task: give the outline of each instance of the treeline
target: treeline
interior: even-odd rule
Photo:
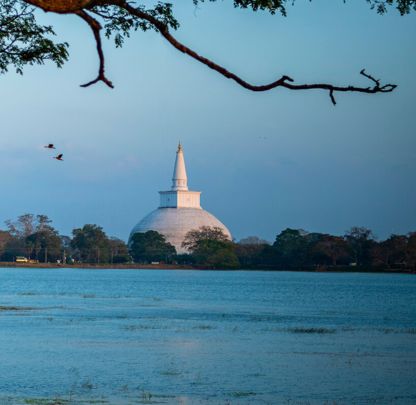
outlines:
[[[313,233],[297,229],[286,229],[276,236],[275,242],[271,246],[263,243],[246,243],[242,241],[235,245],[235,250],[240,266],[249,268],[298,269],[330,269],[351,268],[364,271],[380,270],[395,271],[416,271],[416,232],[411,232],[405,235],[392,235],[384,241],[377,241],[371,230],[363,227],[353,227],[342,236],[318,233]]]
[[[58,262],[71,264],[75,262],[103,264],[112,263],[126,263],[132,261],[126,243],[118,238],[108,237],[100,226],[92,224],[87,224],[72,231],[72,237],[60,235],[58,231],[52,226],[52,221],[45,215],[23,214],[16,221],[6,220],[7,230],[0,230],[0,261],[6,262],[15,261],[17,257],[22,257],[43,263],[54,263]]]
[[[0,262],[14,261],[20,256],[43,263],[66,263],[113,264],[134,263],[147,264],[156,262],[160,263],[184,265],[207,268],[299,270],[350,269],[361,271],[416,271],[416,231],[403,235],[392,235],[384,241],[378,241],[370,229],[359,227],[353,227],[342,236],[308,232],[297,229],[286,229],[277,235],[273,245],[254,236],[235,242],[229,241],[220,228],[203,227],[188,232],[181,247],[186,250],[187,254],[178,254],[173,246],[162,235],[155,231],[134,234],[128,244],[117,238],[108,236],[100,226],[88,223],[81,228],[74,229],[71,236],[63,236],[53,227],[50,219],[45,215],[23,214],[14,221],[6,220],[6,229],[0,231]]]
[[[412,232],[406,235],[392,235],[384,241],[377,241],[371,230],[361,227],[352,227],[344,236],[337,236],[319,233],[313,233],[297,229],[286,229],[277,235],[273,245],[256,237],[251,237],[241,240],[237,243],[229,241],[220,228],[203,227],[188,233],[182,245],[190,253],[186,254],[175,255],[174,248],[164,240],[163,236],[153,231],[135,235],[131,246],[136,261],[166,260],[171,262],[209,268],[235,268],[258,269],[297,270],[311,270],[340,269],[362,271],[416,271],[416,232]],[[157,246],[151,243],[151,239],[158,239],[161,255],[157,254]],[[144,245],[143,240],[148,240],[148,248],[143,249]],[[142,247],[140,251],[134,248]],[[137,245],[133,242],[137,238]]]

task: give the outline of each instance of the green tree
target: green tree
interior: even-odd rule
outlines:
[[[191,253],[191,259],[194,264],[201,266],[215,268],[235,268],[239,266],[239,262],[235,250],[235,246],[221,228],[215,227],[202,226],[198,229],[192,230],[187,233],[181,246]]]
[[[238,244],[243,245],[269,245],[270,243],[266,240],[260,238],[256,236],[248,236],[250,237],[242,238],[238,243]]]
[[[34,259],[38,260],[42,262],[55,262],[62,259],[62,255],[63,253],[62,248],[61,239],[57,231],[49,226],[37,231],[30,235],[25,239],[26,245],[31,247],[30,257]]]
[[[403,235],[391,235],[388,239],[374,246],[373,251],[374,264],[381,264],[390,267],[396,265],[404,265],[407,260],[407,250],[408,240],[407,236]]]
[[[240,240],[235,246],[235,252],[237,256],[239,262],[242,267],[249,268],[256,267],[262,264],[265,264],[265,252],[270,246],[269,242],[261,239],[257,237],[252,236]]]
[[[37,259],[43,261],[47,258],[54,261],[61,257],[61,241],[58,233],[51,225],[52,221],[47,216],[42,214],[38,215],[28,213],[19,216],[16,221],[8,220],[6,222],[9,234],[14,238],[8,242],[7,255],[9,259],[19,255],[23,255],[33,259]]]
[[[162,261],[169,262],[176,253],[175,247],[165,240],[164,235],[152,230],[142,233],[135,233],[131,238],[129,242],[129,247],[130,253],[135,262],[145,263],[146,262]]]
[[[330,235],[322,235],[317,242],[313,245],[311,249],[313,256],[319,260],[313,264],[330,264],[334,266],[338,265],[340,261],[345,261],[350,257],[349,250],[349,246],[347,242],[342,237]],[[323,262],[318,259],[323,259]]]
[[[11,241],[13,240],[13,236],[8,231],[0,230],[0,260],[3,261],[8,261],[9,257],[8,258],[7,250],[10,245]]]
[[[301,266],[306,264],[306,262],[308,251],[308,243],[307,232],[299,229],[295,229],[287,228],[277,235],[273,247],[275,248],[280,264],[288,266]]]
[[[186,234],[184,239],[182,243],[182,247],[191,252],[193,252],[199,245],[202,241],[207,240],[211,240],[227,242],[229,239],[227,235],[223,231],[220,227],[216,227],[202,226],[202,227],[190,231]]]
[[[380,93],[393,91],[396,86],[392,84],[384,85],[363,70],[361,72],[373,85],[366,87],[361,87],[350,85],[338,86],[327,83],[297,84],[293,78],[283,74],[273,82],[263,85],[252,85],[224,67],[201,55],[179,41],[173,36],[172,31],[177,30],[180,25],[173,13],[173,6],[170,2],[159,1],[151,8],[124,0],[0,0],[0,10],[2,17],[0,24],[1,29],[2,71],[6,71],[9,65],[14,65],[17,71],[21,72],[24,64],[42,63],[49,58],[60,67],[67,57],[67,44],[53,43],[49,37],[54,34],[52,27],[37,24],[33,10],[29,7],[28,3],[50,12],[76,15],[82,19],[90,26],[95,39],[99,62],[98,74],[96,78],[83,85],[85,87],[101,81],[113,88],[112,82],[105,76],[105,60],[102,45],[101,31],[103,28],[106,38],[113,38],[117,47],[122,46],[125,39],[129,37],[132,31],[141,30],[155,30],[176,49],[203,64],[246,89],[258,92],[280,87],[292,90],[320,89],[328,92],[332,103],[336,103],[334,93],[340,92]],[[254,11],[264,10],[274,14],[279,11],[284,17],[287,13],[286,5],[294,3],[294,0],[232,0],[235,8],[249,8]],[[395,6],[402,15],[416,9],[416,0],[365,0],[380,14],[386,13],[388,6]],[[188,0],[196,6],[205,0]],[[218,0],[208,0],[213,3]]]
[[[66,43],[54,43],[50,37],[55,35],[51,26],[46,26],[38,24],[35,19],[34,8],[23,1],[9,0],[0,0],[0,73],[6,73],[10,65],[14,66],[16,72],[22,74],[24,65],[42,64],[49,60],[53,62],[60,68],[67,59],[68,56]]]
[[[110,258],[109,243],[108,237],[100,226],[93,224],[87,224],[80,228],[72,230],[73,238],[71,242],[71,247],[75,250],[74,255],[79,261],[90,263],[108,263]]]
[[[406,255],[407,259],[407,263],[409,267],[410,268],[414,271],[416,271],[416,232],[412,232],[408,234],[407,254]]]
[[[343,236],[348,243],[354,260],[358,265],[370,265],[372,261],[371,254],[372,249],[375,244],[374,236],[371,230],[364,227],[353,227]]]
[[[201,266],[219,269],[229,269],[238,268],[240,264],[237,256],[235,252],[234,244],[232,242],[212,239],[204,239],[200,241],[192,252],[192,256],[195,264]]]
[[[30,252],[30,250],[28,253],[28,250],[24,240],[15,237],[11,237],[7,242],[5,246],[4,251],[2,255],[2,261],[14,261],[17,256],[29,256]]]
[[[26,213],[18,217],[16,221],[8,220],[5,221],[8,230],[11,235],[17,238],[25,238],[35,232],[37,227],[35,214]]]
[[[110,259],[110,263],[118,264],[119,263],[126,263],[130,261],[131,259],[129,254],[129,250],[127,245],[125,242],[118,238],[113,237],[109,239]]]

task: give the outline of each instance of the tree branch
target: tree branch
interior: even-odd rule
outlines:
[[[29,3],[37,5],[47,11],[69,14],[73,13],[77,15],[89,24],[94,34],[99,61],[98,77],[80,87],[87,87],[100,81],[113,88],[112,82],[105,77],[105,61],[100,34],[101,26],[87,11],[94,13],[104,19],[112,18],[98,11],[94,7],[118,7],[147,25],[141,28],[144,30],[148,28],[147,23],[151,26],[165,38],[174,48],[196,60],[227,78],[232,80],[244,88],[256,92],[262,92],[281,87],[291,90],[306,90],[317,89],[327,91],[332,103],[336,105],[335,92],[356,92],[372,94],[392,92],[397,86],[393,84],[381,85],[380,80],[376,79],[362,69],[360,74],[370,80],[374,84],[369,87],[362,87],[350,85],[346,86],[339,86],[327,83],[303,84],[296,84],[290,76],[283,75],[273,82],[262,85],[251,84],[229,70],[196,52],[180,42],[170,33],[169,26],[176,28],[177,24],[176,20],[172,22],[164,13],[155,14],[151,11],[147,11],[142,7],[135,8],[126,0],[62,0],[58,1],[48,0],[24,0]],[[168,11],[170,12],[170,4],[166,3],[169,7]],[[132,28],[131,24],[128,28]]]
[[[114,88],[112,82],[106,78],[105,73],[105,59],[104,54],[102,48],[102,44],[101,40],[100,31],[102,28],[98,21],[96,20],[86,12],[82,10],[74,12],[81,18],[88,23],[92,30],[95,38],[97,51],[99,58],[99,69],[98,76],[93,80],[87,83],[81,85],[81,87],[87,87],[101,81],[111,88]]]
[[[279,87],[283,87],[292,90],[303,90],[316,89],[327,90],[333,104],[336,105],[334,92],[358,92],[371,94],[392,92],[398,85],[388,84],[380,87],[380,81],[368,74],[362,68],[361,74],[375,83],[373,87],[343,86],[338,86],[326,83],[314,84],[293,84],[294,80],[287,75],[283,75],[278,79],[270,83],[263,85],[254,85],[249,83],[238,76],[207,58],[203,57],[174,38],[170,33],[168,27],[156,18],[149,14],[132,6],[124,0],[114,0],[110,2],[128,11],[132,15],[145,20],[152,24],[171,45],[180,51],[195,59],[210,68],[216,71],[225,77],[234,81],[246,89],[257,92],[267,91]]]

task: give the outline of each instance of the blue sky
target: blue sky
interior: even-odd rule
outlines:
[[[61,70],[49,65],[26,69],[23,77],[12,73],[1,76],[0,143],[3,195],[0,201],[0,222],[27,212],[48,214],[63,235],[86,223],[98,223],[111,235],[126,239],[132,227],[159,203],[157,191],[169,189],[178,139],[184,146],[190,188],[202,191],[202,205],[225,223],[237,239],[254,234],[270,240],[285,227],[340,234],[355,225],[370,227],[381,240],[392,233],[405,233],[416,230],[416,121],[414,116],[416,15],[401,17],[393,10],[383,17],[371,11],[365,1],[329,1],[298,2],[288,9],[289,17],[233,9],[229,2],[207,3],[195,9],[190,0],[173,8],[182,25],[175,35],[182,41],[250,81],[261,84],[287,73],[300,83],[328,81],[341,84],[368,84],[358,73],[364,67],[375,76],[400,85],[394,93],[377,95],[337,94],[338,105],[333,107],[327,94],[319,91],[293,92],[281,89],[259,94],[251,93],[173,49],[163,38],[152,32],[134,34],[122,49],[115,49],[111,42],[105,41],[108,76],[116,86],[114,91],[100,84],[83,90],[79,85],[95,77],[97,65],[94,43],[88,27],[77,17],[39,13],[41,20],[54,25],[60,39],[70,42],[70,60]],[[64,154],[64,163],[54,161],[42,145],[54,142]]]

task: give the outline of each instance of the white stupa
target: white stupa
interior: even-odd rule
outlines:
[[[183,149],[180,143],[177,150],[172,182],[171,190],[159,192],[160,196],[160,206],[145,217],[134,227],[130,234],[130,238],[136,233],[151,230],[157,231],[165,236],[167,241],[171,243],[176,249],[177,253],[185,253],[186,251],[181,245],[186,235],[190,230],[197,229],[203,226],[218,227],[231,239],[231,234],[224,224],[219,221],[216,217],[201,208],[200,203],[200,196],[201,192],[188,190],[187,181],[187,176],[184,158]]]

